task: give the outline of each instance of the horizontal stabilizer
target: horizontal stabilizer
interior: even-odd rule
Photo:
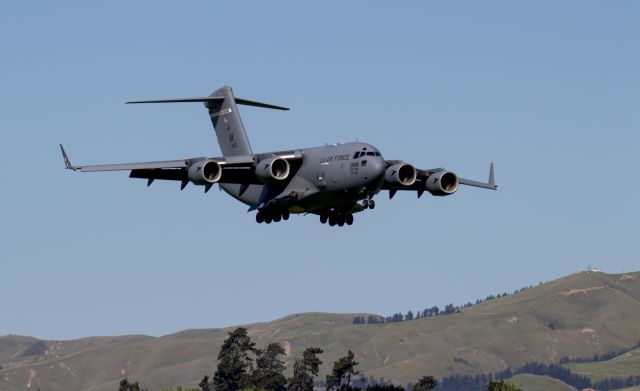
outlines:
[[[184,98],[176,99],[154,100],[132,101],[124,102],[127,104],[154,103],[179,103],[202,102],[213,102],[217,101],[222,102],[226,98],[223,96],[210,96],[208,97]],[[265,103],[261,102],[244,99],[240,98],[235,98],[235,103],[238,104],[250,106],[266,108],[280,110],[290,110],[289,108]]]

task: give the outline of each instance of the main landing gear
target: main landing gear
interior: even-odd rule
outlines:
[[[279,222],[282,220],[288,220],[290,216],[290,212],[287,210],[268,210],[264,209],[266,210],[261,210],[257,212],[256,217],[256,223],[264,223],[269,224],[273,221],[274,222]]]
[[[352,225],[354,220],[352,213],[341,213],[334,211],[329,211],[328,213],[324,213],[320,215],[320,221],[323,225],[328,222],[331,227],[337,225],[341,227],[345,225]]]

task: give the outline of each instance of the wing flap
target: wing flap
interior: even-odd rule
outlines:
[[[187,171],[186,169],[133,169],[128,177],[133,178],[159,180],[164,180],[183,181],[188,180]],[[217,183],[226,184],[262,184],[255,175],[253,170],[247,167],[236,167],[224,165],[221,177]]]
[[[187,174],[186,170],[180,169],[132,169],[129,176],[131,178],[167,180],[182,181],[187,179]]]

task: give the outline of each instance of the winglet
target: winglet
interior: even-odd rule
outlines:
[[[497,188],[496,184],[495,183],[494,166],[493,161],[490,166],[489,178],[488,183],[489,185],[495,188]]]
[[[60,144],[60,147],[65,165],[66,170],[67,169],[70,169],[75,171],[76,169],[70,162],[70,161],[62,144]]]

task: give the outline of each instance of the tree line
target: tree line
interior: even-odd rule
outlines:
[[[513,373],[511,369],[507,368],[506,370],[494,373],[481,373],[473,375],[467,374],[456,374],[448,376],[442,378],[441,385],[439,388],[440,391],[456,391],[460,390],[473,391],[482,391],[487,390],[488,385],[504,382],[504,380],[512,377]]]
[[[390,316],[370,315],[365,319],[365,316],[358,315],[353,318],[353,324],[376,324],[400,322],[434,316],[455,314],[456,313],[460,313],[462,309],[488,301],[525,291],[528,289],[533,288],[533,285],[514,290],[511,294],[506,293],[506,292],[489,295],[482,299],[476,299],[475,304],[471,302],[467,302],[466,304],[454,306],[452,303],[445,305],[444,309],[441,309],[437,306],[426,307],[424,310],[417,310],[415,313],[410,310],[404,315],[401,311]],[[542,285],[541,281],[538,285]]]
[[[570,358],[566,356],[562,357],[559,361],[560,364],[575,363],[585,363],[607,361],[627,353],[633,350],[640,348],[640,341],[631,347],[620,349],[621,350],[607,352],[600,354],[596,354],[591,357],[586,358],[582,357]]]

